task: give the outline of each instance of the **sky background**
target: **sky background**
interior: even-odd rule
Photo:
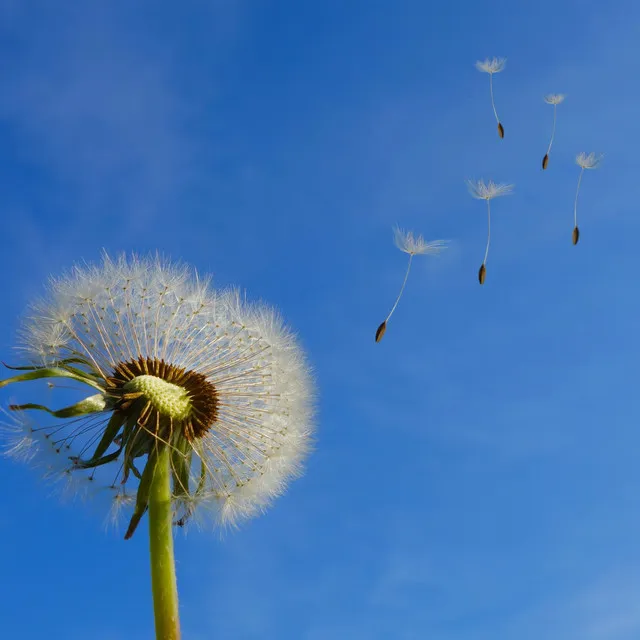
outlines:
[[[50,275],[107,251],[156,251],[189,262],[223,286],[234,284],[278,306],[309,354],[319,386],[318,443],[305,474],[267,514],[229,535],[193,530],[176,538],[184,640],[271,638],[281,640],[638,640],[640,634],[640,445],[637,369],[640,353],[638,269],[640,5],[632,0],[515,2],[317,1],[64,2],[0,0],[0,358],[15,362],[13,346],[21,313]],[[79,504],[60,504],[32,470],[6,459],[2,464],[0,619],[5,637],[116,640],[153,638],[146,536],[123,542],[122,532],[104,531],[104,514]],[[416,257],[407,289],[380,345],[372,339],[401,285],[407,258],[392,245],[395,223],[451,245],[440,257]],[[492,244],[484,287],[476,283],[486,235],[486,208],[467,194],[466,177],[515,183],[515,194],[495,201]],[[580,244],[571,246],[577,151],[605,152],[603,168],[584,174],[579,205]],[[474,69],[476,59],[506,55],[507,69],[495,77],[495,98],[507,135],[500,141],[490,105],[487,76]],[[547,92],[565,93],[548,170],[541,169],[554,110],[541,99]]]

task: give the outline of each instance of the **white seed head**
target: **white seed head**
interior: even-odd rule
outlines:
[[[594,169],[598,168],[603,159],[604,155],[602,154],[596,154],[594,151],[588,154],[584,152],[579,152],[576,157],[576,162],[581,168],[586,169]]]
[[[544,96],[544,99],[546,103],[553,105],[557,105],[563,102],[566,96],[563,94],[549,94]]]
[[[500,72],[505,68],[506,64],[506,58],[499,58],[495,57],[493,58],[488,58],[483,61],[476,61],[475,66],[479,71],[488,73],[492,74]]]
[[[495,183],[490,180],[487,184],[482,180],[467,180],[467,185],[470,193],[475,199],[490,200],[497,197],[511,194],[515,185],[512,184],[503,184]]]
[[[174,482],[174,503],[176,514],[188,503],[191,512],[198,506],[213,514],[219,524],[228,525],[263,511],[285,489],[289,480],[302,472],[302,465],[312,445],[314,404],[314,387],[305,357],[296,339],[274,310],[263,304],[249,304],[234,290],[216,291],[186,267],[154,258],[121,257],[114,260],[105,255],[102,264],[77,266],[67,275],[52,281],[46,298],[35,303],[21,330],[23,352],[35,366],[60,367],[68,358],[81,359],[99,384],[105,386],[106,402],[90,398],[86,407],[99,412],[70,419],[46,419],[38,429],[22,418],[3,431],[11,455],[31,461],[57,473],[102,480],[102,486],[118,488],[113,506],[118,513],[132,506],[138,482],[133,473],[123,476],[122,457],[98,467],[89,468],[81,462],[90,459],[113,413],[109,382],[118,364],[147,359],[196,374],[215,390],[215,419],[208,428],[188,440],[189,492],[186,496]],[[197,410],[177,385],[150,375],[139,375],[121,390],[135,398],[141,395],[160,413],[178,422]],[[117,450],[119,435],[106,454]],[[53,466],[45,455],[58,460]]]
[[[397,248],[406,253],[411,255],[428,254],[438,254],[447,247],[447,241],[443,240],[438,240],[426,242],[422,235],[415,235],[410,231],[406,232],[398,227],[394,227],[394,241]]]

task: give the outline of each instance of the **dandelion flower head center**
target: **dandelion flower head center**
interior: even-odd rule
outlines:
[[[113,375],[109,380],[109,391],[118,401],[116,407],[123,412],[140,412],[139,421],[155,435],[161,436],[156,430],[164,427],[168,418],[174,426],[181,425],[181,435],[190,441],[202,437],[217,420],[218,408],[218,394],[215,387],[204,375],[168,364],[161,360],[141,357],[137,360],[119,363],[115,368]]]
[[[128,392],[132,391],[141,393],[159,414],[183,421],[192,413],[192,405],[187,391],[183,388],[158,377],[144,374],[136,377],[124,385],[123,389]]]

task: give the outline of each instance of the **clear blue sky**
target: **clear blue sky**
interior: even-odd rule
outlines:
[[[640,412],[636,385],[640,349],[638,285],[640,96],[640,4],[631,0],[498,2],[248,2],[64,2],[0,1],[0,275],[0,358],[10,361],[19,315],[49,275],[108,250],[163,251],[279,307],[308,350],[320,387],[318,446],[305,474],[267,514],[222,540],[217,533],[192,531],[176,541],[185,640],[273,638],[279,640],[637,640],[640,636]],[[152,638],[146,539],[103,531],[103,514],[80,504],[59,504],[31,470],[4,460],[2,476],[0,616],[5,637],[113,640]],[[391,244],[394,223],[453,243],[440,258],[417,258],[404,297],[380,345],[372,340],[404,277],[405,257]],[[485,207],[467,194],[464,179],[483,178],[516,183],[514,195],[496,201],[486,285],[476,283],[486,232]],[[602,169],[585,174],[579,207],[580,245],[571,246],[573,199],[579,170],[572,160],[579,150],[607,153]],[[508,68],[495,78],[496,101],[507,136],[499,141],[490,107],[487,76],[474,70],[476,59],[506,55]],[[566,92],[548,171],[540,171],[553,113],[541,96]]]

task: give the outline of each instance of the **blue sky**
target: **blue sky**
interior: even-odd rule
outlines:
[[[636,2],[555,1],[490,3],[227,1],[168,3],[135,2],[51,3],[0,1],[0,247],[1,290],[0,357],[10,361],[20,314],[50,275],[107,251],[161,251],[279,307],[307,348],[320,388],[318,445],[305,474],[269,513],[221,540],[217,533],[193,531],[176,539],[184,639],[237,639],[636,640],[640,635],[640,409],[635,399],[640,340],[636,327],[640,182],[637,175],[640,9]],[[3,631],[9,637],[113,640],[152,638],[146,539],[103,531],[103,514],[81,504],[60,504],[30,469],[4,461],[0,542],[5,550],[0,595]],[[372,337],[396,296],[407,263],[391,242],[395,223],[452,243],[440,258],[416,258],[405,295],[380,345]],[[476,283],[486,234],[485,207],[466,192],[466,177],[516,183],[514,195],[496,201],[486,285]],[[603,168],[585,175],[579,205],[580,245],[571,247],[573,200],[579,170],[572,160],[578,151],[606,152]],[[496,102],[507,136],[497,139],[485,76],[474,69],[475,60],[506,55],[508,68],[495,78]],[[540,170],[553,110],[541,100],[547,92],[566,92],[548,171]]]

